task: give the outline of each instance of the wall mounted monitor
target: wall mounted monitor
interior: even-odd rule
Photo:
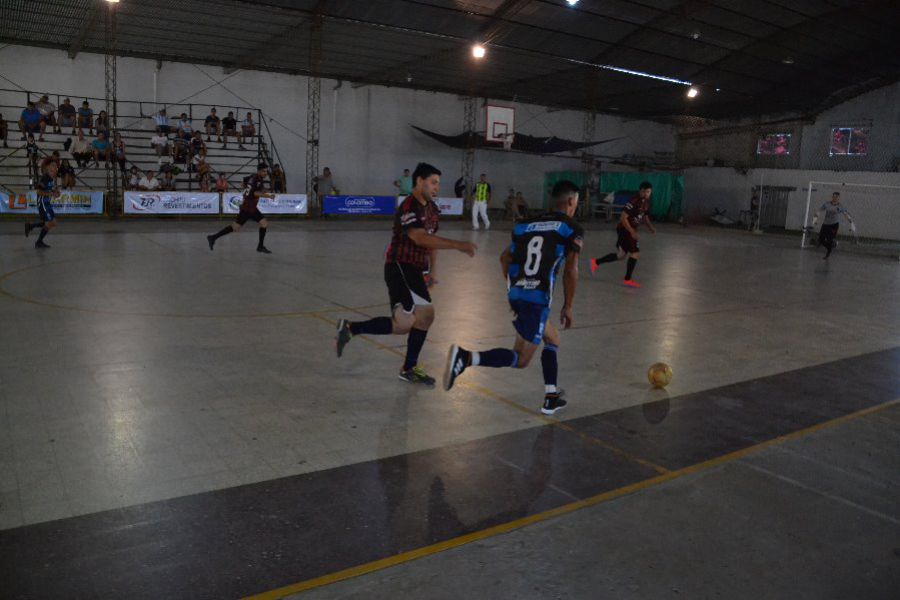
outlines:
[[[791,133],[770,133],[759,136],[757,150],[757,155],[790,155],[790,147]]]
[[[831,131],[830,151],[829,152],[830,156],[859,156],[866,155],[868,150],[868,142],[869,128],[834,127]]]

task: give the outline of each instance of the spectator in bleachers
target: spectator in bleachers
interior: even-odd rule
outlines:
[[[67,127],[65,128],[72,127],[72,134],[75,134],[76,118],[77,113],[69,98],[65,98],[62,105],[61,104],[58,111],[59,113],[59,119],[58,121],[60,128]]]
[[[123,186],[126,181],[126,150],[125,143],[119,131],[115,131],[111,151],[115,161],[118,165],[122,176]]]
[[[154,116],[154,120],[156,124],[156,130],[166,136],[170,133],[171,129],[170,123],[165,108],[161,108]]]
[[[242,144],[248,139],[252,142],[253,138],[256,134],[256,128],[252,118],[252,113],[248,112],[245,119],[242,121],[241,128],[241,135],[239,139],[239,148],[245,149]]]
[[[19,122],[19,125],[23,140],[25,140],[27,135],[36,133],[40,135],[40,140],[43,141],[43,134],[46,125],[43,120],[41,114],[37,109],[34,102],[29,101],[26,108],[22,111]]]
[[[196,165],[197,177],[201,192],[210,192],[210,167],[201,154],[197,156],[198,161]]]
[[[62,159],[58,174],[62,181],[62,187],[66,189],[72,189],[76,184],[75,171],[68,159]]]
[[[138,190],[140,181],[142,177],[142,175],[137,166],[133,165],[130,170],[129,178],[127,184],[127,189],[132,190]]]
[[[273,192],[278,193],[286,193],[286,177],[284,172],[279,164],[275,164],[272,170],[271,179]]]
[[[71,146],[70,151],[78,167],[83,168],[87,166],[87,162],[92,158],[92,149],[88,141],[84,136],[84,131],[79,128],[76,139]]]
[[[178,121],[177,132],[179,136],[183,139],[188,140],[192,137],[193,133],[192,120],[188,117],[186,113],[181,113],[180,120]]]
[[[229,111],[227,116],[222,121],[222,132],[224,141],[222,149],[226,149],[229,134],[239,140],[237,132],[237,123],[233,112]]]
[[[206,142],[212,141],[210,137],[213,132],[217,135],[217,141],[221,143],[221,123],[219,118],[216,113],[216,108],[210,108],[210,114],[205,119],[204,123],[207,136]]]
[[[36,104],[36,107],[41,114],[45,127],[48,125],[53,127],[52,132],[59,132],[55,115],[56,111],[56,106],[49,101],[48,95],[43,95]]]
[[[516,193],[513,205],[513,214],[514,220],[523,220],[527,218],[528,214],[528,206],[521,191]]]
[[[195,131],[189,142],[189,146],[192,157],[202,154],[205,158],[207,154],[207,148],[200,131]]]
[[[85,100],[77,112],[77,117],[78,127],[82,129],[86,128],[89,130],[88,135],[93,135],[93,110],[91,109],[87,100]]]
[[[145,191],[156,191],[160,189],[160,181],[157,179],[153,170],[147,170],[145,176],[141,178],[138,184],[138,189]]]
[[[228,189],[228,182],[225,174],[220,172],[215,184],[215,190],[219,193],[220,201],[223,195]]]
[[[105,110],[101,110],[95,122],[95,128],[98,134],[103,132],[108,140],[110,131],[110,125],[108,116]]]
[[[0,138],[2,138],[4,148],[8,148],[8,124],[7,122],[0,113]]]
[[[170,152],[169,140],[163,131],[161,127],[157,126],[155,135],[151,139],[151,146],[155,151],[156,155],[159,157],[164,157],[169,156]]]
[[[172,145],[172,152],[173,162],[177,164],[187,164],[188,160],[189,148],[187,140],[180,137],[176,136]]]
[[[25,147],[29,170],[29,176],[35,183],[38,179],[40,174],[38,168],[38,159],[40,152],[40,150],[35,140],[33,133],[28,133],[26,146]]]
[[[112,156],[111,146],[109,141],[107,140],[106,135],[103,131],[98,131],[98,137],[91,142],[92,155],[95,166],[99,167],[99,160],[101,156],[106,164],[110,163]]]
[[[167,191],[176,191],[176,181],[174,172],[170,169],[167,169],[162,172],[163,177],[161,182],[160,189]]]

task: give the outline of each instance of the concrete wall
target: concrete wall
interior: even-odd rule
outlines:
[[[420,160],[430,161],[444,171],[444,193],[450,192],[461,169],[462,151],[451,149],[411,129],[411,123],[446,134],[459,134],[463,126],[463,101],[452,95],[377,86],[353,88],[349,82],[322,81],[320,167],[330,166],[343,193],[392,194],[392,182],[406,166],[411,168]],[[304,188],[307,79],[303,77],[243,70],[230,76],[217,67],[164,62],[157,75],[156,98],[168,104],[187,102],[217,106],[222,117],[230,106],[254,106],[274,120],[268,123],[288,176],[289,189]],[[62,51],[10,45],[0,50],[0,73],[10,81],[0,81],[0,87],[20,86],[38,93],[68,94],[76,105],[84,96],[101,97],[105,94],[103,56],[83,53],[72,60]],[[481,150],[476,155],[476,173],[486,172],[495,189],[495,204],[502,204],[507,187],[519,189],[533,205],[541,198],[543,172],[580,168],[580,162],[571,158],[537,156]],[[645,121],[630,121],[608,116],[597,117],[596,139],[624,137],[619,141],[596,148],[604,155],[650,155],[656,152],[675,152],[675,141],[672,127]],[[533,135],[550,135],[577,140],[582,139],[583,113],[575,111],[548,111],[543,107],[515,103],[517,131]],[[118,98],[153,102],[155,61],[124,58],[118,60]],[[22,94],[0,93],[0,104],[22,103]],[[196,109],[193,117],[201,122],[206,110]],[[134,126],[153,128],[149,118]],[[130,108],[121,104],[120,113]]]

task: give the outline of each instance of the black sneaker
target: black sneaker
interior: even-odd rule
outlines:
[[[35,243],[34,247],[37,248],[46,249],[50,248],[50,246],[42,241],[39,241]]]
[[[453,387],[455,380],[471,363],[471,353],[468,351],[454,344],[450,348],[443,378],[444,389],[449,390]]]
[[[264,246],[258,246],[257,248],[257,252],[268,254],[272,254],[272,252]]]
[[[410,383],[421,384],[430,387],[435,385],[435,379],[427,375],[427,373],[421,368],[416,366],[406,371],[401,371],[399,374],[399,378]]]
[[[349,322],[345,319],[340,319],[337,326],[336,346],[337,356],[339,358],[341,357],[344,348],[348,342],[352,339],[353,335],[351,331]]]
[[[547,394],[545,395],[545,399],[541,411],[544,415],[553,415],[567,405],[567,402],[564,398],[564,391],[561,388],[557,393]]]
[[[27,238],[30,234],[31,231],[33,227],[30,223],[25,223],[24,228],[25,226],[25,237]]]
[[[216,241],[214,236],[212,235],[208,235],[207,238],[208,243],[209,247],[210,250],[213,251],[215,242]]]

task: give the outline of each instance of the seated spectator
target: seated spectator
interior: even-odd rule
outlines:
[[[528,214],[528,206],[523,196],[522,192],[516,192],[513,204],[513,210],[514,220],[522,220],[527,218]]]
[[[224,193],[227,192],[229,184],[227,179],[224,173],[219,173],[218,177],[215,184],[215,189],[219,194],[221,198]]]
[[[75,171],[68,159],[62,159],[58,174],[62,181],[62,187],[68,189],[73,188],[76,184]]]
[[[41,114],[45,125],[49,125],[53,127],[53,132],[59,132],[55,115],[56,110],[56,106],[49,101],[48,95],[43,95],[36,104],[36,107]]]
[[[160,126],[157,126],[156,133],[151,139],[151,147],[154,149],[157,156],[162,157],[169,156],[170,152],[169,140]]]
[[[217,135],[217,141],[221,143],[221,126],[220,119],[216,113],[216,108],[211,108],[210,113],[205,119],[205,128],[207,136],[206,142],[212,141],[210,137],[213,132]]]
[[[236,131],[237,123],[233,112],[229,111],[227,116],[222,121],[222,130],[224,141],[222,149],[226,149],[229,135],[239,139]]]
[[[7,122],[0,113],[0,138],[2,138],[4,148],[8,148],[8,124]]]
[[[160,189],[160,181],[157,179],[153,170],[147,170],[145,176],[141,178],[138,184],[138,189],[145,191],[156,191]]]
[[[27,135],[36,133],[40,135],[40,141],[43,141],[43,135],[46,125],[40,112],[35,106],[35,102],[29,101],[26,108],[22,111],[19,122],[20,130],[22,134],[22,139],[25,140]]]
[[[88,135],[93,135],[93,110],[91,109],[87,100],[85,100],[77,111],[77,119],[78,127],[82,129],[87,128],[89,131]]]
[[[76,139],[71,146],[70,151],[78,167],[83,168],[87,166],[87,162],[92,158],[92,148],[84,135],[83,130],[79,129],[77,135]]]
[[[29,177],[34,181],[38,181],[40,174],[38,167],[38,162],[40,151],[33,134],[29,133],[27,138],[27,142],[25,147],[29,168]]]
[[[207,148],[204,141],[203,141],[201,132],[195,131],[189,142],[189,148],[192,157],[202,154],[205,157],[207,153]]]
[[[241,135],[239,139],[239,148],[245,149],[242,144],[248,137],[251,142],[256,133],[255,123],[253,122],[252,113],[248,112],[246,118],[242,121],[241,128]]]
[[[187,164],[188,160],[189,148],[187,140],[180,137],[177,137],[173,140],[172,151],[173,162],[177,164]]]
[[[75,108],[71,103],[70,98],[65,98],[62,105],[59,108],[59,122],[60,129],[63,127],[72,127],[72,134],[75,134],[75,129],[77,117],[77,112]]]
[[[181,113],[181,117],[178,123],[177,131],[179,136],[186,140],[190,140],[193,134],[192,120],[188,117],[186,113]]]
[[[208,163],[207,163],[203,154],[198,154],[194,156],[193,163],[194,170],[197,174],[197,179],[201,186],[201,191],[209,191],[209,185],[210,167]],[[203,189],[204,185],[206,189]]]
[[[95,128],[98,134],[103,132],[108,140],[110,127],[109,123],[109,119],[105,110],[101,110],[96,120],[95,124]]]
[[[109,164],[112,158],[112,151],[111,146],[103,131],[98,131],[98,137],[91,142],[92,154],[95,166],[99,166],[99,160],[102,156],[105,163]]]
[[[123,182],[126,181],[126,152],[125,143],[121,136],[120,132],[116,131],[114,134],[111,151],[115,161],[118,165],[122,176]]]
[[[167,136],[171,132],[171,128],[168,115],[167,117],[166,109],[162,107],[154,116],[154,120],[156,124],[156,130],[162,134],[162,135]]]
[[[131,166],[129,178],[127,184],[127,188],[130,190],[138,190],[142,175],[137,166]]]
[[[165,191],[176,191],[176,183],[175,176],[172,170],[166,169],[168,170],[163,171],[163,178],[161,184],[161,189]]]
[[[285,174],[279,164],[273,166],[271,177],[272,187],[272,191],[276,193],[286,193],[286,179]]]

